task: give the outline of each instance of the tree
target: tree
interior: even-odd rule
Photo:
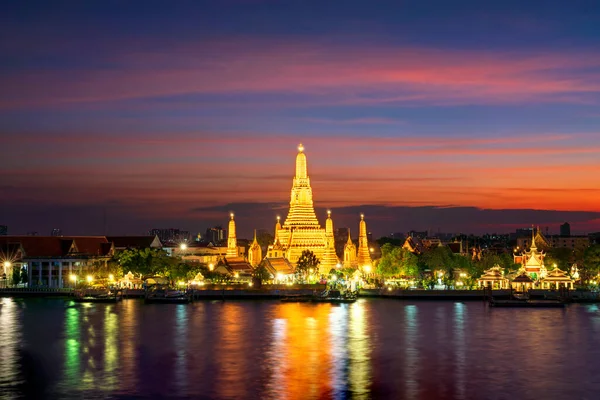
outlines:
[[[386,243],[381,247],[382,255],[377,265],[376,270],[377,274],[381,275],[385,277],[398,276],[400,273],[400,263],[399,258],[400,258],[398,250],[399,248],[389,243]]]
[[[546,267],[549,268],[555,264],[563,271],[568,271],[573,263],[574,255],[573,250],[568,248],[552,248],[548,250],[548,251],[544,260]]]
[[[12,285],[17,285],[20,283],[21,279],[21,273],[20,269],[16,266],[13,265],[12,271],[12,275],[11,279],[12,281]]]
[[[600,245],[594,245],[587,248],[584,253],[584,264],[582,268],[580,268],[580,275],[583,281],[589,280],[591,278],[596,276],[600,271]]]
[[[27,284],[28,282],[28,273],[26,267],[23,266],[21,269],[20,274],[21,272],[20,281],[22,283]]]
[[[300,282],[306,282],[306,277],[309,273],[313,273],[318,275],[319,271],[319,267],[320,261],[313,252],[309,250],[304,250],[297,262],[295,271],[296,277]]]
[[[177,260],[168,256],[165,251],[158,249],[144,248],[146,249],[126,249],[116,255],[115,256],[124,271],[130,271],[135,274],[140,274],[143,276],[147,276],[160,275],[167,276],[170,269]]]
[[[260,282],[272,280],[272,276],[266,267],[262,263],[254,270],[253,275],[254,278],[260,280]]]
[[[454,264],[453,255],[450,249],[445,246],[440,247],[436,247],[433,249],[424,253],[422,257],[423,262],[427,265],[429,269],[434,270],[440,270],[445,271],[451,268],[454,268]]]

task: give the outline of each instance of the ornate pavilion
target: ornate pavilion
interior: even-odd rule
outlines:
[[[477,280],[478,284],[478,287],[490,287],[496,289],[509,289],[509,280],[505,277],[502,269],[499,265],[495,265],[495,266],[485,271],[483,275]]]
[[[529,251],[524,251],[520,254],[514,256],[515,263],[521,263],[522,265],[521,269],[526,273],[535,281],[545,277],[547,274],[547,270],[544,263],[545,253],[542,251],[538,251],[538,248],[536,244],[536,234],[534,229],[532,229],[532,243]],[[538,228],[538,235],[540,233]]]
[[[574,281],[566,272],[560,269],[555,265],[553,270],[552,270],[542,279],[541,284],[541,289],[560,289],[561,287],[569,289],[573,289]]]

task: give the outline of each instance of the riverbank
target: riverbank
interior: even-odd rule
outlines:
[[[296,285],[292,286],[280,285],[266,285],[260,288],[251,288],[247,286],[216,286],[210,287],[205,287],[201,289],[194,289],[191,297],[195,300],[243,299],[270,299],[277,300],[284,296],[297,295],[310,295],[317,294],[325,290],[326,285]],[[361,289],[358,297],[371,298],[384,298],[404,300],[417,300],[456,301],[477,300],[482,301],[490,297],[490,292],[482,290],[409,290],[382,288],[378,289]],[[73,289],[68,288],[60,289],[38,288],[2,288],[0,292],[0,297],[28,297],[55,298],[59,297],[68,298],[74,296]],[[530,297],[536,299],[557,298],[562,294],[569,302],[582,303],[600,303],[600,293],[596,292],[575,290],[563,293],[549,290],[530,290]],[[123,293],[123,298],[144,298],[145,294],[144,289],[125,289]],[[501,299],[508,299],[511,294],[510,290],[495,290],[491,293],[494,298]]]

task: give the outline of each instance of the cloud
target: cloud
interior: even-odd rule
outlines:
[[[402,47],[385,44],[370,47],[337,43],[317,43],[298,40],[281,41],[255,38],[245,39],[232,37],[208,42],[182,43],[173,48],[161,48],[159,43],[154,51],[136,51],[128,47],[118,48],[107,56],[95,60],[98,65],[111,64],[112,68],[87,67],[60,71],[38,69],[7,73],[0,80],[3,90],[0,96],[0,107],[7,109],[72,105],[83,103],[197,94],[252,93],[302,93],[310,95],[313,103],[342,104],[418,103],[429,104],[517,104],[525,102],[596,102],[597,98],[588,97],[600,93],[600,74],[589,71],[600,66],[600,55],[584,50],[555,53],[529,50],[512,52],[464,50],[444,50],[432,48]]]

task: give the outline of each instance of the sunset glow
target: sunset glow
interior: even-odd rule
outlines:
[[[318,3],[320,19],[310,24],[301,17],[311,5],[234,1],[226,1],[254,15],[244,22],[219,2],[201,2],[195,12],[170,12],[169,24],[155,24],[166,11],[156,4],[146,9],[123,5],[124,17],[113,21],[110,3],[90,9],[80,6],[56,10],[41,2],[39,11],[55,17],[39,23],[32,11],[16,8],[8,11],[14,23],[2,24],[0,48],[8,62],[0,64],[0,156],[1,220],[21,231],[43,229],[60,224],[76,232],[82,219],[99,231],[105,222],[111,230],[141,232],[160,222],[198,232],[215,223],[226,224],[229,210],[235,209],[240,233],[250,237],[253,228],[271,228],[277,214],[287,207],[298,142],[309,158],[309,172],[317,211],[332,209],[343,227],[354,223],[356,206],[387,206],[389,213],[376,213],[364,207],[374,231],[444,228],[434,217],[420,224],[391,211],[397,207],[469,207],[497,210],[537,210],[586,212],[578,215],[524,213],[517,217],[462,221],[456,230],[507,230],[532,223],[553,227],[569,217],[577,232],[600,231],[600,62],[598,24],[583,10],[546,6],[546,22],[538,21],[535,1],[517,11],[476,9],[460,2],[451,10],[431,6],[424,21],[420,5],[390,3],[376,12],[352,1],[342,10]],[[110,35],[103,29],[110,19]]]

